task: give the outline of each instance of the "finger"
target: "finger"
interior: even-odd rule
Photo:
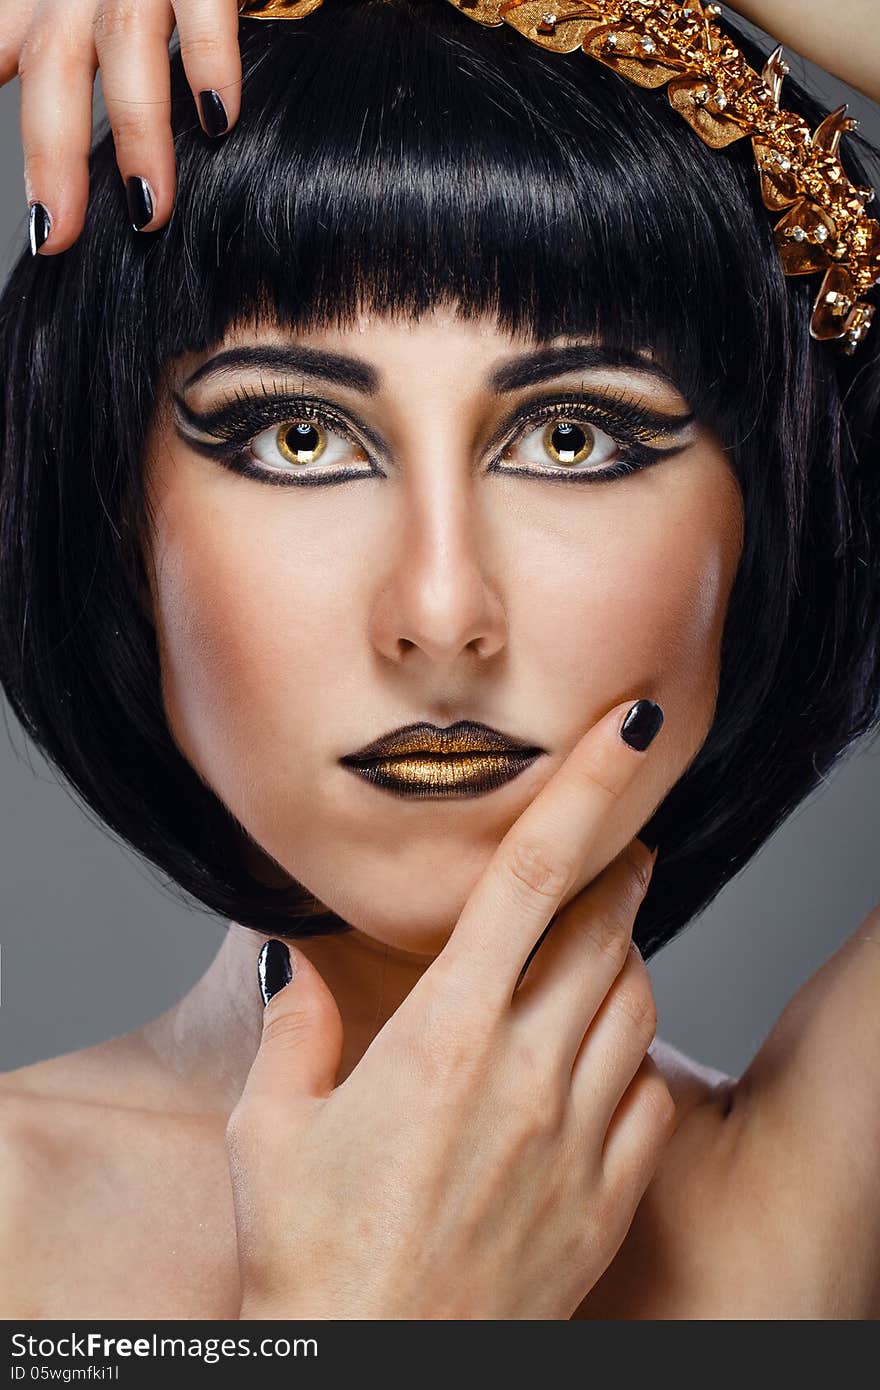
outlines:
[[[16,76],[21,48],[26,33],[31,24],[33,15],[37,7],[37,0],[16,0],[15,4],[7,3],[0,14],[0,85],[5,84]]]
[[[468,990],[479,990],[482,1003],[508,1006],[526,958],[564,898],[590,878],[591,849],[607,816],[646,763],[647,753],[624,740],[635,737],[639,745],[658,732],[663,711],[651,700],[627,701],[614,707],[584,734],[571,752],[508,831],[471,893],[450,937],[438,957]]]
[[[341,1017],[334,996],[316,968],[303,953],[276,939],[272,939],[260,950],[260,969],[265,972],[267,965],[279,985],[278,970],[289,960],[290,978],[268,1000],[263,1010],[261,1043],[245,1084],[241,1099],[243,1104],[264,1099],[274,1105],[291,1104],[298,1098],[326,1096],[334,1088],[341,1063],[344,1037]]]
[[[568,1074],[586,1032],[612,984],[626,963],[635,918],[646,894],[656,857],[638,839],[631,841],[609,865],[556,916],[528,968],[527,976],[514,995],[512,1010],[516,1024],[529,1032],[535,1044],[544,1047],[557,1065],[564,1065]]]
[[[625,1206],[637,1204],[652,1179],[664,1150],[676,1127],[676,1107],[666,1082],[653,1059],[646,1055],[616,1110],[606,1135],[601,1160],[605,1180],[614,1185],[617,1194]]]
[[[169,0],[99,0],[94,19],[94,41],[101,72],[103,97],[113,135],[117,161],[126,191],[129,220],[137,230],[154,231],[167,222],[173,207],[176,178],[171,121],[169,41],[174,27],[174,17]]]
[[[91,21],[93,0],[45,0],[37,7],[21,46],[18,68],[20,83],[20,120],[24,157],[24,182],[30,213],[31,252],[52,255],[68,248],[81,232],[88,201],[93,89],[97,61],[92,38]]]
[[[242,73],[239,45],[238,9],[237,0],[172,0],[177,23],[181,55],[186,76],[193,93],[202,127],[208,135],[216,138],[228,131],[237,119],[240,111]]]
[[[657,1010],[650,978],[645,963],[635,947],[630,946],[624,965],[586,1032],[575,1057],[570,1076],[570,1095],[576,1110],[583,1118],[584,1127],[605,1134],[624,1094],[638,1071],[656,1034]]]

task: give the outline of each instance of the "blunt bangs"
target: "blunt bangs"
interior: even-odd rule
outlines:
[[[455,300],[468,315],[491,314],[505,330],[537,339],[590,334],[622,347],[651,347],[697,406],[722,412],[735,395],[734,428],[742,429],[742,404],[754,402],[770,370],[770,327],[784,330],[790,303],[746,139],[720,157],[688,130],[664,94],[639,90],[582,53],[548,55],[511,29],[482,27],[447,5],[329,0],[304,21],[241,22],[245,78],[241,119],[218,146],[204,139],[178,67],[173,102],[188,118],[178,123],[179,190],[172,224],[144,248],[144,305],[161,359],[218,343],[231,322],[273,321],[293,333],[329,325],[349,328],[360,309],[418,317],[441,299]],[[155,323],[173,285],[179,309],[170,322]],[[731,380],[731,362],[743,368],[740,380]]]
[[[168,360],[219,345],[230,329],[264,323],[295,333],[351,325],[361,312],[417,317],[444,301],[540,343],[571,334],[654,355],[725,450],[744,501],[745,542],[725,625],[716,718],[705,744],[645,827],[661,850],[633,935],[647,957],[696,917],[855,741],[880,721],[880,331],[875,328],[851,360],[808,336],[817,277],[784,277],[748,139],[710,151],[670,106],[665,89],[642,90],[583,54],[547,54],[507,26],[486,29],[441,0],[328,0],[303,21],[241,21],[242,116],[219,142],[203,135],[178,53],[172,59],[172,113],[179,184],[170,223],[153,234],[131,231],[111,134],[105,130],[91,155],[91,196],[83,234],[60,256],[20,256],[0,300],[0,681],[25,730],[100,820],[208,910],[290,939],[347,929],[299,884],[273,888],[247,866],[248,833],[177,749],[165,720],[155,631],[136,601],[149,522],[143,475],[144,446]],[[874,182],[860,156],[876,153],[862,137],[847,135],[840,155],[855,182]],[[789,76],[782,101],[816,126],[826,112]],[[724,27],[757,70],[767,57],[725,18]]]

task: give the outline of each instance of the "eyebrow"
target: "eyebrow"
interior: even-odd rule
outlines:
[[[298,345],[267,345],[231,348],[221,351],[198,368],[183,382],[184,392],[207,378],[250,368],[262,368],[301,373],[346,387],[367,396],[376,395],[382,386],[382,374],[364,359],[340,353]],[[538,349],[506,361],[486,376],[486,387],[496,395],[508,393],[571,371],[593,368],[624,368],[633,373],[664,382],[684,397],[682,387],[660,364],[647,361],[637,353],[620,347],[597,344],[572,344]]]

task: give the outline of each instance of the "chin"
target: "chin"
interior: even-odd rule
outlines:
[[[405,913],[401,914],[401,903],[375,904],[353,903],[345,907],[338,901],[328,902],[326,897],[321,901],[349,925],[373,941],[398,951],[430,959],[437,956],[450,938],[466,901],[467,895],[448,909],[438,902],[421,905],[411,899],[407,901]]]

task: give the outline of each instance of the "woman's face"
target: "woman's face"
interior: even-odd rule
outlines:
[[[601,363],[587,338],[541,342],[510,336],[489,319],[467,322],[449,304],[417,320],[363,316],[354,330],[327,329],[293,337],[278,328],[238,329],[213,350],[173,361],[147,443],[147,484],[154,511],[148,570],[169,726],[181,751],[247,830],[276,876],[276,863],[348,923],[386,945],[430,956],[442,949],[474,884],[505,833],[592,723],[618,702],[645,696],[662,704],[666,723],[640,774],[610,816],[592,853],[592,877],[636,834],[697,754],[713,721],[722,630],[742,543],[741,491],[719,442],[696,421],[681,423],[692,407],[645,355],[642,370]],[[405,796],[366,780],[338,759],[399,726],[422,721],[443,727],[460,720],[477,720],[545,752],[502,786],[465,797]],[[236,445],[211,436],[218,422],[204,419],[232,405]],[[211,448],[245,456],[258,475],[236,475]],[[602,482],[590,478],[643,455],[651,465]],[[644,412],[670,417],[660,435]],[[573,404],[565,394],[580,391],[591,400]],[[315,421],[313,401],[332,418]],[[225,356],[244,347],[253,360]],[[288,398],[274,407],[263,392]]]

